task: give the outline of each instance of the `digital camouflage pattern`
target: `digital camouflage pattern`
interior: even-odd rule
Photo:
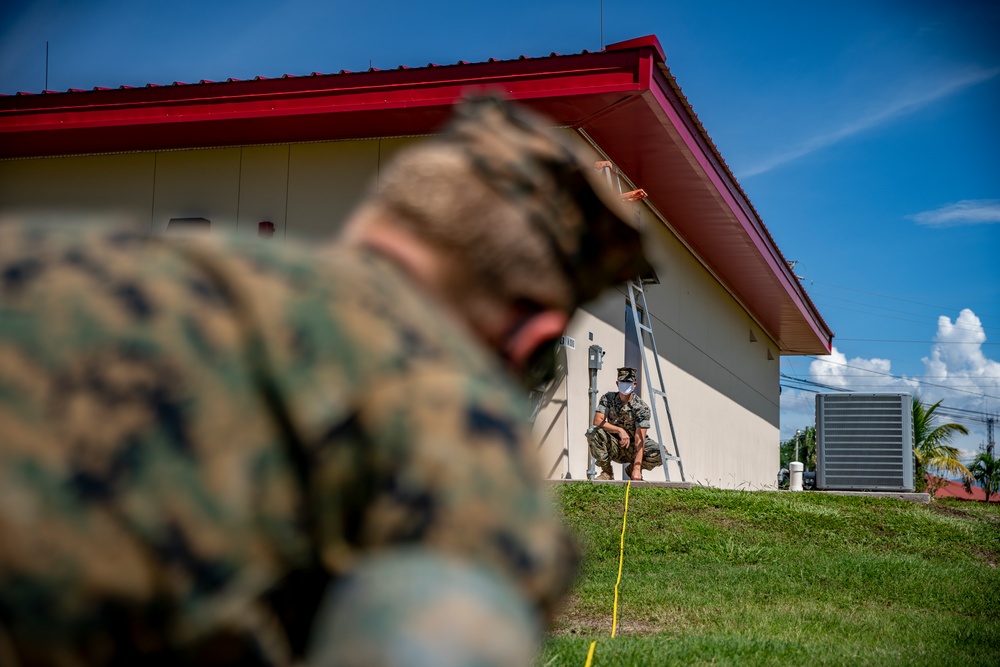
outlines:
[[[597,411],[605,415],[608,422],[625,430],[630,434],[634,434],[637,428],[650,428],[651,412],[649,407],[637,394],[632,394],[630,400],[623,402],[618,391],[604,393],[598,402]]]
[[[633,438],[628,447],[622,447],[619,437],[615,434],[605,430],[596,428],[587,435],[591,457],[594,457],[596,465],[603,470],[612,462],[628,464],[632,464],[635,457],[635,447]],[[663,464],[659,446],[655,439],[647,437],[644,441],[642,462],[640,467],[644,470],[651,470]]]
[[[632,463],[635,457],[635,433],[638,428],[649,429],[651,416],[650,408],[639,396],[632,394],[629,402],[623,402],[616,390],[604,394],[598,402],[597,412],[604,414],[608,422],[625,430],[631,435],[629,447],[623,447],[617,434],[596,427],[588,431],[587,437],[591,455],[602,469],[611,462]],[[663,464],[658,442],[646,436],[641,467],[645,470],[651,470]]]
[[[579,139],[554,130],[552,124],[520,106],[490,95],[469,97],[455,107],[453,118],[440,134],[395,154],[391,166],[380,172],[377,191],[371,197],[412,225],[415,233],[441,251],[456,257],[466,270],[460,281],[463,298],[472,287],[485,288],[491,295],[571,312],[609,287],[653,271],[643,252],[638,221],[594,166],[593,153],[583,148]]]
[[[617,382],[636,382],[637,373],[636,369],[629,367],[622,367],[617,369]]]
[[[177,245],[120,232],[33,229],[0,225],[0,587],[0,663],[5,665],[158,664],[291,664],[302,655],[323,590],[371,556],[403,545],[420,547],[486,568],[546,616],[565,592],[575,571],[575,550],[544,497],[526,430],[523,394],[493,358],[381,256],[369,251],[333,249],[321,261],[299,249],[262,244],[235,252],[218,240]],[[376,619],[360,639],[379,643],[381,630]]]
[[[533,228],[545,238],[551,252],[568,278],[575,295],[573,308],[596,297],[610,285],[628,281],[653,271],[643,252],[640,232],[629,209],[579,149],[551,129],[550,123],[526,109],[492,96],[470,97],[455,108],[454,118],[440,139],[442,145],[456,144],[466,155],[470,165],[483,181],[521,209]]]

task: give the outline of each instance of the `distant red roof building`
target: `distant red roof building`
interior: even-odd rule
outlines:
[[[971,486],[971,492],[966,491],[962,483],[950,480],[946,480],[928,474],[927,479],[928,487],[931,488],[938,483],[943,482],[943,484],[934,494],[934,498],[955,498],[963,500],[972,500],[981,502],[985,502],[986,498],[984,489],[977,486]],[[991,494],[990,503],[1000,503],[1000,493]]]

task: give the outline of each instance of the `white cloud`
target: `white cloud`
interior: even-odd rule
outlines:
[[[985,69],[973,68],[960,73],[942,77],[936,82],[928,82],[915,90],[901,95],[866,115],[811,137],[739,173],[741,179],[767,172],[863,132],[885,124],[900,117],[914,112],[939,100],[956,94],[968,88],[993,78],[1000,74],[1000,68]]]
[[[1000,199],[986,199],[984,200],[962,200],[934,210],[921,212],[907,217],[922,225],[934,227],[944,227],[979,224],[1000,223]]]
[[[810,365],[809,374],[811,381],[838,388],[869,392],[913,392],[917,384],[914,380],[892,377],[891,360],[877,358],[867,359],[856,357],[849,360],[834,346],[831,354],[815,360]]]
[[[980,320],[971,309],[963,309],[953,323],[947,316],[939,317],[935,343],[929,356],[922,359],[928,376],[928,383],[996,396],[1000,387],[1000,362],[989,359],[983,351],[982,345],[987,339]],[[935,393],[946,393],[935,386]],[[969,402],[969,399],[956,398],[957,401]]]
[[[963,309],[955,320],[940,315],[929,355],[922,358],[924,373],[919,377],[893,377],[890,360],[878,358],[849,358],[834,347],[830,355],[816,359],[809,365],[808,380],[841,389],[865,392],[904,392],[919,396],[926,403],[933,403],[943,399],[943,406],[994,414],[1000,405],[1000,361],[989,358],[982,349],[987,337],[981,321],[971,309]],[[811,421],[812,410],[798,391],[787,390],[782,394],[783,434]],[[947,416],[948,420],[964,423],[970,429],[970,436],[958,436],[952,443],[960,449],[963,460],[970,459],[985,440],[985,427],[982,422]]]
[[[894,376],[889,359],[856,357],[849,359],[834,346],[830,355],[818,358],[809,365],[808,380],[835,388],[867,392],[902,391],[920,395],[923,400],[933,402],[943,398],[949,406],[988,412],[995,411],[1000,400],[987,398],[988,403],[984,404],[983,397],[1000,397],[1000,362],[989,358],[982,349],[987,337],[981,321],[971,309],[963,309],[955,320],[943,315],[938,318],[934,342],[929,355],[922,358],[925,370],[921,377]]]

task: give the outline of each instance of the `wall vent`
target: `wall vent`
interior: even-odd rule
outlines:
[[[908,394],[837,393],[816,395],[817,488],[835,490],[909,491],[914,489],[912,414],[912,397]]]

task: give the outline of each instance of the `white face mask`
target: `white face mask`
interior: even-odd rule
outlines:
[[[619,392],[622,394],[627,395],[631,394],[634,390],[634,383],[630,382],[618,382],[617,384]]]

